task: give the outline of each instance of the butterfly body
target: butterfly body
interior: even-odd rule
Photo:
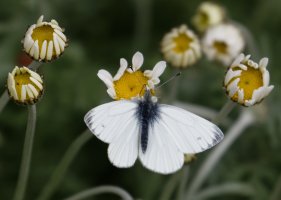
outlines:
[[[152,101],[152,100],[149,89],[148,91],[147,89],[143,98],[137,101],[138,105],[137,111],[136,113],[140,128],[140,143],[142,151],[144,154],[146,152],[148,143],[149,135],[149,128],[153,126],[154,122],[159,118],[159,108],[157,102]]]

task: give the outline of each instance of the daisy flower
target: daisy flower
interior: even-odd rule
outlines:
[[[38,20],[36,24],[31,25],[28,29],[25,35],[23,42],[24,47],[24,51],[34,59],[38,61],[50,61],[54,59],[59,57],[64,51],[67,45],[67,39],[63,32],[65,31],[59,26],[57,21],[53,19],[51,22],[47,22],[43,21],[43,14]]]
[[[26,67],[20,67],[16,66],[11,73],[8,74],[7,86],[10,97],[12,99],[16,102],[20,104],[33,104],[37,102],[43,93],[43,81],[40,75],[37,73],[31,70]]]
[[[162,40],[161,45],[161,50],[163,54],[165,60],[170,63],[173,67],[180,68],[185,68],[195,63],[201,56],[200,44],[198,39],[197,37],[192,30],[188,29],[189,28],[185,25],[181,25],[180,27],[171,29],[171,32],[167,33]]]
[[[262,58],[259,63],[260,64],[256,63],[250,59],[250,55],[246,56],[244,54],[240,54],[235,60],[230,67],[225,75],[224,86],[228,95],[232,101],[236,102],[245,106],[251,106],[256,104],[260,102],[271,92],[274,87],[273,84],[269,86],[270,76],[268,71],[266,67],[268,63],[268,58]]]
[[[225,12],[224,8],[219,5],[215,3],[209,2],[204,2],[200,4],[194,17],[192,21],[194,25],[198,31],[202,32],[206,31],[209,27],[222,23],[225,19]]]
[[[230,65],[230,64],[234,59],[236,57],[241,53],[245,45],[245,42],[240,31],[236,26],[229,24],[219,24],[221,25],[214,26],[207,30],[202,41],[202,45],[203,51],[210,60],[215,60],[219,61],[226,66]]]
[[[166,67],[166,63],[163,61],[158,62],[152,70],[145,70],[144,72],[139,70],[142,65],[144,60],[143,56],[140,52],[136,52],[133,56],[132,61],[132,66],[128,66],[127,60],[123,58],[120,59],[120,67],[117,73],[114,77],[107,71],[103,69],[98,71],[98,77],[104,82],[107,87],[107,92],[109,96],[116,100],[125,99],[131,99],[139,96],[143,96],[145,91],[144,86],[147,85],[150,89],[154,89],[154,86],[160,83],[159,77],[164,71]]]

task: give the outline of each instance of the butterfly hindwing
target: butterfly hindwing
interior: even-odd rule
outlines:
[[[135,115],[137,104],[133,101],[129,101],[121,100],[104,104],[95,108],[94,108],[87,113],[84,120],[91,131],[94,134],[101,140],[104,142],[109,143],[108,152],[108,156],[113,165],[120,167],[128,167],[132,166],[137,158],[138,152],[138,125],[137,120]]]
[[[176,145],[170,138],[166,128],[163,126],[163,122],[159,119],[154,122],[149,128],[149,136],[147,148],[146,152],[143,152],[140,146],[139,149],[139,157],[142,164],[147,168],[155,172],[163,174],[168,174],[176,171],[182,167],[184,160],[184,156],[182,152],[178,148]]]

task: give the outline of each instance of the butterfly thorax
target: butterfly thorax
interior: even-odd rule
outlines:
[[[152,101],[151,95],[149,89],[147,92],[146,90],[144,97],[140,100],[138,102],[137,116],[140,127],[140,141],[142,152],[145,153],[147,149],[148,142],[149,136],[149,130],[154,127],[153,126],[154,122],[156,121],[159,116],[159,112],[158,105],[157,103]]]

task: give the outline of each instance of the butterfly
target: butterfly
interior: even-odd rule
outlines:
[[[85,115],[84,120],[86,124],[93,134],[102,141],[109,144],[108,151],[108,158],[113,165],[120,168],[127,168],[133,166],[138,157],[143,166],[150,170],[162,174],[169,174],[177,171],[184,165],[184,154],[192,154],[204,151],[216,145],[222,140],[224,136],[221,130],[214,124],[192,113],[178,107],[164,104],[159,104],[151,94],[150,90],[146,89],[144,96],[140,98],[132,100],[119,100],[103,104],[92,109]]]

